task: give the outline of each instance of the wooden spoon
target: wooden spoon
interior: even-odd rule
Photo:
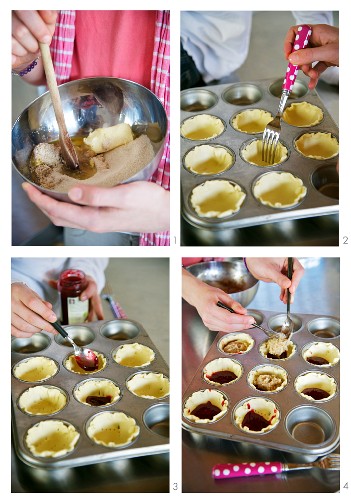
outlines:
[[[72,170],[76,170],[79,169],[79,162],[78,157],[68,133],[66,126],[62,108],[61,101],[53,65],[49,47],[47,44],[39,43],[44,69],[48,86],[52,101],[55,114],[59,129],[59,139],[62,156],[68,168]]]

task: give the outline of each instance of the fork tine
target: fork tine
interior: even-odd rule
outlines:
[[[269,146],[270,134],[271,131],[266,127],[263,134],[262,143],[262,154],[261,156],[263,161],[268,162],[268,150]]]
[[[273,165],[274,163],[275,155],[279,139],[279,135],[278,133],[274,133],[272,142],[271,147],[271,153],[269,159],[269,163]]]

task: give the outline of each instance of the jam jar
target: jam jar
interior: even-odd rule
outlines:
[[[60,294],[61,300],[61,317],[62,323],[67,325],[72,324],[78,324],[87,320],[89,311],[89,300],[81,301],[79,297],[83,291],[87,288],[88,282],[83,271],[75,269],[67,269],[61,273],[58,281],[57,288]]]

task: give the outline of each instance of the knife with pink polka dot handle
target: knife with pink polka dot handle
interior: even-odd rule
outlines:
[[[223,464],[218,464],[212,468],[212,477],[216,479],[221,479],[238,477],[242,477],[271,474],[275,474],[284,471],[284,465],[279,462],[251,462],[253,463]]]
[[[311,27],[307,25],[302,25],[298,27],[298,32],[295,38],[293,47],[292,52],[305,48],[312,33]],[[283,84],[283,90],[290,92],[295,82],[299,68],[300,67],[289,63]]]

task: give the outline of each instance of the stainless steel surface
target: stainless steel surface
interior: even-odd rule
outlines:
[[[153,93],[141,85],[127,80],[104,77],[78,79],[61,85],[59,89],[67,128],[70,136],[87,136],[91,131],[104,126],[110,126],[120,123],[129,123],[136,134],[148,133],[148,125],[159,125],[160,136],[152,141],[155,153],[153,161],[146,166],[142,170],[125,182],[148,180],[157,167],[162,155],[164,142],[167,129],[167,119],[165,111],[161,103]],[[38,187],[31,181],[28,169],[28,161],[34,146],[40,142],[51,142],[58,139],[59,132],[49,92],[46,92],[31,103],[21,114],[17,119],[12,129],[12,158],[13,164],[19,174],[27,181]],[[59,200],[68,201],[68,196],[64,193],[60,193],[40,187],[41,191]]]
[[[235,462],[266,461],[301,462],[301,454],[293,454],[257,446],[247,443],[237,442],[183,430],[183,492],[198,492],[231,493],[236,492],[269,493],[307,492],[311,493],[334,492],[339,490],[339,480],[340,476],[338,471],[312,470],[274,476],[259,476],[250,479],[242,478],[238,480],[216,481],[211,477],[211,469],[216,463]],[[300,283],[294,302],[294,310],[302,314],[317,314],[322,317],[331,316],[339,316],[340,289],[339,284],[340,275],[339,258],[301,258],[300,260],[305,268],[305,274]],[[183,383],[183,391],[189,385],[195,373],[196,367],[199,366],[214,341],[216,334],[205,327],[195,309],[183,301],[183,361],[182,365]],[[261,282],[258,292],[250,307],[257,315],[260,310],[269,309],[285,313],[287,308],[279,299],[279,288],[275,285]]]
[[[40,385],[40,383],[24,383],[13,377],[12,382],[14,444],[18,455],[25,463],[44,469],[73,467],[125,458],[164,453],[169,449],[169,443],[167,438],[155,432],[147,426],[144,420],[144,413],[151,407],[161,402],[168,403],[168,397],[160,399],[148,399],[135,396],[126,388],[126,380],[133,375],[146,370],[162,373],[168,378],[168,369],[157,349],[142,326],[137,322],[130,320],[114,320],[110,323],[118,323],[121,330],[124,322],[129,326],[133,325],[139,334],[130,342],[137,341],[151,348],[155,353],[155,359],[148,367],[138,368],[125,367],[118,364],[112,359],[112,350],[129,340],[116,341],[111,337],[104,336],[100,331],[111,322],[100,321],[84,325],[89,327],[94,333],[94,340],[89,344],[89,348],[103,354],[107,361],[106,366],[103,370],[83,376],[69,371],[63,366],[63,360],[72,353],[71,349],[52,341],[46,349],[34,355],[44,355],[54,360],[59,365],[59,372],[50,380],[50,384],[62,389],[68,394],[68,404],[63,410],[56,414],[53,418],[70,422],[80,433],[79,441],[73,452],[58,459],[36,457],[31,454],[24,442],[24,437],[28,428],[40,421],[52,416],[28,416],[23,414],[18,407],[17,402],[19,395],[30,386]],[[118,448],[111,448],[95,444],[87,437],[85,427],[87,422],[92,416],[101,411],[122,411],[135,419],[140,428],[140,433],[138,437],[130,446]],[[101,378],[109,379],[117,383],[120,389],[122,397],[115,403],[104,407],[93,407],[80,403],[75,399],[73,394],[75,386],[83,380]],[[12,357],[13,365],[29,356],[13,352]]]
[[[78,365],[84,368],[88,367],[94,367],[92,366],[98,367],[98,358],[90,349],[84,348],[76,344],[72,338],[68,334],[58,322],[51,323],[54,327],[60,334],[63,338],[68,340],[68,342],[73,346],[74,352],[75,357],[79,359]]]
[[[323,469],[334,470],[340,470],[340,454],[330,454],[324,458],[313,463],[305,464],[295,464],[289,463],[284,465],[284,468],[286,471],[291,470],[304,470],[314,468],[314,467]]]
[[[222,289],[226,291],[230,289],[226,287],[233,287],[231,288],[239,290],[229,294],[232,299],[239,302],[244,307],[250,304],[256,295],[259,284],[258,280],[251,275],[247,270],[244,264],[240,259],[234,262],[227,262],[213,261],[194,264],[187,267],[187,270],[193,275],[199,279],[211,285]]]
[[[208,229],[198,228],[188,223],[183,217],[181,227],[181,233],[182,245],[189,246],[277,246],[285,246],[289,245],[298,246],[339,246],[339,215],[330,215],[289,221],[277,222],[253,227],[215,231]]]
[[[255,135],[245,134],[234,130],[230,123],[234,114],[246,108],[254,108],[265,109],[270,111],[276,108],[277,98],[271,94],[270,87],[276,83],[271,79],[234,85],[256,87],[261,98],[252,104],[246,99],[244,105],[231,104],[225,100],[230,86],[226,85],[210,86],[205,88],[218,96],[218,103],[203,112],[219,117],[225,121],[226,129],[219,137],[206,141],[194,141],[181,138],[181,151],[182,163],[185,154],[194,146],[205,143],[222,145],[233,150],[235,154],[235,163],[230,169],[223,173],[215,176],[200,176],[189,172],[186,168],[182,168],[181,178],[182,190],[182,214],[186,221],[198,229],[206,229],[213,233],[212,238],[220,244],[221,233],[229,229],[235,229],[253,226],[270,224],[274,222],[291,221],[302,218],[321,216],[338,213],[338,200],[324,195],[320,191],[320,186],[313,180],[321,169],[328,165],[335,169],[336,158],[329,160],[318,160],[304,157],[298,153],[294,146],[294,141],[302,132],[311,131],[328,131],[337,137],[338,129],[315,91],[306,91],[306,95],[299,97],[296,101],[306,101],[318,106],[323,110],[324,118],[318,126],[303,129],[283,123],[282,128],[281,138],[288,148],[289,153],[287,161],[274,167],[264,168],[246,163],[241,157],[241,150],[242,144],[254,139]],[[232,216],[222,219],[199,217],[191,206],[190,198],[193,188],[207,180],[222,178],[235,182],[243,188],[247,195],[241,210]],[[281,170],[290,172],[302,180],[307,189],[307,194],[303,201],[295,207],[290,209],[275,209],[263,205],[256,200],[252,193],[252,186],[258,176],[265,172]],[[182,121],[195,115],[194,112],[181,111],[181,117]],[[289,236],[286,236],[286,244],[289,244]],[[261,243],[265,244],[265,240],[257,240]]]

